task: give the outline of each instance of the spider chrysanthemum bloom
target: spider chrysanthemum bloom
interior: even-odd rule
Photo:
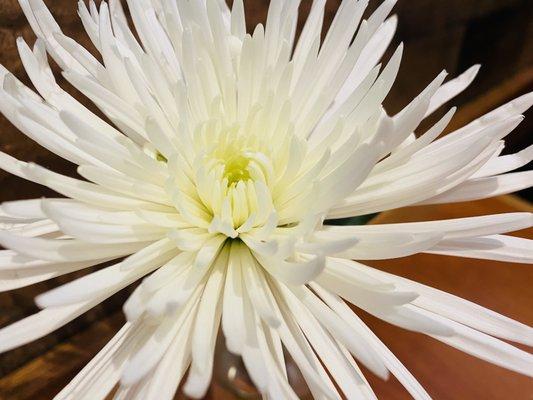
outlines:
[[[252,381],[267,399],[297,399],[288,381],[284,356],[290,354],[316,399],[375,398],[357,364],[384,378],[392,372],[416,400],[430,398],[423,388],[348,306],[346,301],[388,322],[432,337],[497,365],[532,376],[532,356],[495,337],[532,345],[533,329],[477,305],[417,283],[366,266],[358,261],[398,258],[419,252],[526,263],[533,261],[531,242],[503,234],[533,225],[530,213],[504,214],[453,220],[370,226],[330,226],[327,220],[365,215],[408,205],[466,201],[507,193],[531,186],[532,172],[507,173],[531,161],[533,148],[502,157],[503,138],[518,125],[533,96],[524,96],[438,140],[453,115],[453,109],[418,139],[413,133],[422,120],[469,85],[477,73],[477,66],[445,84],[443,72],[399,114],[390,117],[381,105],[396,78],[402,53],[401,45],[382,68],[378,63],[393,35],[397,20],[388,16],[395,2],[387,0],[366,20],[362,20],[367,0],[344,0],[323,42],[321,38],[325,0],[315,0],[298,42],[294,43],[299,0],[272,0],[265,27],[259,24],[251,35],[246,32],[242,0],[234,0],[231,11],[223,0],[129,0],[135,35],[118,1],[78,6],[82,23],[101,57],[96,58],[60,30],[42,0],[18,0],[38,39],[32,49],[20,38],[18,46],[22,62],[37,92],[26,87],[4,68],[0,68],[0,110],[27,136],[77,166],[82,179],[67,177],[1,153],[0,167],[17,176],[44,185],[65,197],[3,203],[1,210],[0,290],[14,289],[99,264],[110,265],[37,297],[42,311],[0,330],[0,350],[5,351],[48,334],[134,282],[142,280],[123,307],[128,323],[56,398],[102,400],[118,383],[118,399],[171,399],[183,377],[185,394],[201,398],[211,381],[216,338],[220,327],[230,352],[241,355]],[[48,63],[48,55],[61,67],[64,77],[102,111],[110,123],[90,112],[57,85]]]

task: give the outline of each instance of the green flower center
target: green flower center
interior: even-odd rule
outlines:
[[[228,186],[236,184],[240,181],[247,181],[251,179],[250,174],[248,170],[248,166],[250,162],[248,158],[240,154],[228,158],[225,163],[224,177],[228,180]]]

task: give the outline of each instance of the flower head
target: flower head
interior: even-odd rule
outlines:
[[[430,396],[348,306],[346,301],[392,324],[423,333],[493,363],[531,376],[532,356],[494,337],[533,344],[533,329],[474,304],[417,283],[366,266],[358,261],[397,258],[421,252],[519,262],[532,262],[531,242],[502,234],[533,225],[530,213],[501,214],[472,218],[372,226],[334,226],[328,220],[364,215],[415,204],[465,201],[512,192],[532,185],[532,172],[506,173],[527,164],[533,157],[532,147],[514,155],[500,156],[504,139],[520,122],[533,97],[526,95],[442,138],[438,138],[453,116],[454,108],[418,139],[413,133],[423,119],[470,85],[478,70],[477,65],[446,83],[442,72],[399,113],[390,117],[382,105],[396,78],[402,54],[400,45],[382,69],[378,63],[395,32],[396,17],[387,18],[395,2],[387,0],[366,20],[362,19],[367,1],[344,0],[324,40],[320,41],[325,1],[315,0],[298,42],[294,43],[299,1],[271,0],[267,23],[246,34],[242,0],[234,0],[231,11],[223,0],[127,1],[137,36],[133,33],[119,1],[79,4],[80,19],[101,57],[97,58],[62,32],[41,0],[18,0],[38,38],[32,49],[21,38],[17,43],[23,64],[36,90],[26,87],[1,66],[0,111],[27,136],[75,165],[83,179],[71,178],[0,153],[0,168],[54,190],[65,197],[2,203],[0,282],[3,290],[13,289],[100,264],[110,265],[36,297],[41,312],[0,330],[0,350],[6,351],[48,334],[132,283],[142,280],[124,305],[128,323],[56,398],[103,399],[117,383],[118,398],[171,399],[186,372],[184,391],[192,397],[203,397],[211,380],[216,339],[220,326],[229,350],[241,356],[256,387],[269,399],[297,399],[286,378],[284,350],[294,359],[315,398],[374,398],[357,362],[384,379],[391,371],[417,400]],[[48,54],[60,66],[64,77],[103,112],[109,123],[84,107],[57,84],[48,63]]]

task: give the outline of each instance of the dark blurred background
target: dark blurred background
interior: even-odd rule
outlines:
[[[399,15],[398,30],[391,49],[401,41],[405,43],[404,57],[398,80],[386,103],[387,110],[391,113],[397,112],[415,96],[444,68],[453,78],[475,63],[483,64],[482,69],[473,85],[450,104],[461,106],[449,129],[457,128],[515,97],[533,90],[533,0],[399,0],[393,12]],[[122,293],[52,335],[29,345],[0,356],[0,376],[17,376],[0,385],[0,399],[47,399],[84,364],[102,343],[94,337],[110,337],[122,319],[120,308],[126,294]],[[35,40],[31,30],[18,6],[17,0],[0,0],[0,62],[29,85],[17,53],[15,41],[20,34],[31,44]],[[75,173],[72,166],[37,145],[18,132],[0,115],[0,149],[23,160],[34,161],[58,171]],[[35,295],[78,276],[71,275],[6,294],[0,292],[0,327],[36,311],[33,301]],[[78,20],[75,0],[45,0],[66,34],[74,38],[90,49],[91,45]],[[40,187],[20,180],[0,170],[0,201],[38,197],[49,194]],[[54,366],[55,372],[48,371],[48,377],[37,374],[29,379],[38,386],[24,385],[25,380],[12,371],[51,349],[56,349],[53,354],[66,353]],[[529,112],[525,120],[513,134],[508,137],[506,152],[517,152],[532,143],[533,114]],[[249,29],[266,19],[268,0],[246,0]],[[326,17],[328,26],[341,0],[329,0]],[[301,22],[310,8],[311,0],[302,0]],[[370,0],[369,11],[374,10],[380,1]],[[58,82],[72,92],[61,76],[57,74]],[[531,197],[531,192],[522,192],[523,197]],[[67,341],[67,348],[56,345]],[[32,368],[40,368],[38,361]],[[47,378],[53,383],[44,383]],[[84,344],[79,347],[71,343]],[[84,332],[90,325],[91,331]],[[443,109],[435,117],[442,115]],[[104,322],[94,323],[105,318]]]

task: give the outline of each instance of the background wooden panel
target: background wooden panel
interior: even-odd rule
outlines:
[[[512,98],[533,89],[533,2],[529,0],[400,0],[395,10],[399,17],[399,28],[394,43],[405,42],[404,58],[397,83],[386,102],[388,111],[396,112],[409,102],[444,67],[453,77],[476,62],[484,64],[475,85],[455,100],[454,104],[463,106],[451,123],[455,128]],[[123,320],[120,309],[127,293],[120,294],[53,334],[36,342],[0,356],[0,399],[48,399],[64,385],[113,333]],[[417,375],[435,398],[444,399],[522,399],[533,398],[531,382],[520,376],[486,364],[415,334],[402,331],[367,317],[368,322]],[[528,288],[533,281],[530,270],[523,266],[425,256],[419,256],[380,264],[383,268],[465,296],[532,325],[533,299]],[[18,57],[15,43],[16,37],[22,35],[31,45],[34,37],[15,0],[0,0],[0,62],[25,82],[29,84]],[[0,117],[0,149],[22,159],[37,162],[60,172],[75,174],[73,166],[55,157],[17,132],[4,118]],[[521,209],[525,206],[490,200],[452,207],[420,208],[386,214],[386,218],[402,220],[406,218],[421,220]],[[0,294],[0,327],[37,311],[32,301],[35,295],[83,273],[77,273],[27,288]],[[90,48],[90,43],[79,22],[74,0],[45,0],[66,33]],[[25,182],[0,171],[0,201],[38,197],[51,194],[37,185]],[[532,114],[528,113],[525,121],[509,139],[506,151],[516,151],[531,143]],[[246,4],[249,27],[265,20],[268,0],[248,0]],[[406,399],[406,394],[394,380],[386,384],[372,379],[378,393],[386,399]],[[329,0],[325,20],[331,21],[340,0]],[[301,21],[309,10],[310,0],[302,0]],[[220,387],[214,387],[210,398],[223,399]],[[373,10],[380,1],[370,0],[369,10]],[[71,90],[60,75],[56,74],[60,84]]]

